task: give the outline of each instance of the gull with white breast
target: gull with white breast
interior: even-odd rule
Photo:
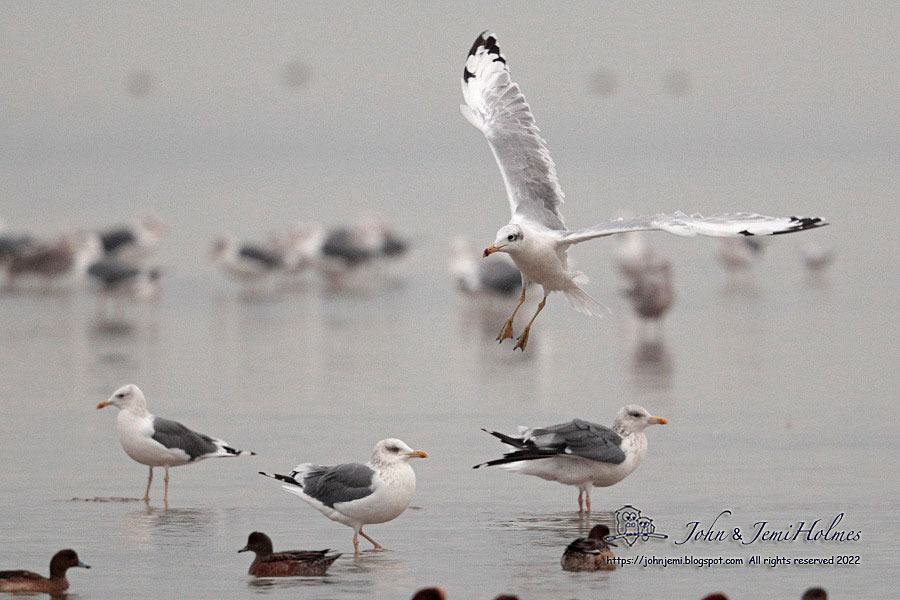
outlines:
[[[299,464],[289,475],[261,472],[259,473],[286,483],[282,488],[299,497],[330,519],[354,529],[354,552],[359,553],[359,534],[371,542],[378,551],[384,547],[361,530],[364,525],[384,523],[399,517],[407,508],[415,491],[416,483],[415,474],[408,461],[413,458],[428,458],[425,451],[412,449],[399,439],[387,439],[376,443],[371,460],[366,463],[347,463],[334,466],[323,466],[310,463]]]
[[[578,419],[558,425],[538,428],[519,427],[519,436],[510,436],[499,432],[484,430],[515,449],[502,457],[477,465],[472,468],[500,465],[502,469],[578,487],[579,512],[591,510],[590,490],[592,486],[607,487],[616,484],[632,473],[639,465],[647,450],[647,440],[644,430],[650,425],[668,423],[665,418],[652,416],[643,407],[628,404],[618,412],[612,428]]]
[[[561,291],[576,310],[589,315],[599,314],[604,308],[578,286],[587,279],[571,267],[567,253],[570,246],[591,239],[632,231],[659,230],[681,236],[701,235],[731,237],[784,234],[822,226],[826,221],[817,217],[771,217],[748,213],[720,214],[706,217],[679,212],[606,221],[582,230],[569,231],[559,211],[564,196],[557,178],[556,167],[540,134],[530,108],[517,84],[512,82],[506,59],[501,53],[494,35],[485,31],[476,39],[469,52],[462,75],[462,91],[466,104],[461,106],[462,113],[487,139],[503,177],[512,213],[511,221],[498,231],[494,242],[483,253],[485,257],[496,252],[508,253],[522,273],[522,290],[519,304],[507,320],[497,338],[499,342],[513,337],[512,328],[514,318],[525,297],[527,282],[532,281],[543,286],[543,298],[534,315],[522,332],[514,348],[526,349],[531,324],[544,307],[549,293]]]
[[[118,407],[117,428],[120,443],[126,454],[134,460],[150,467],[147,486],[143,500],[148,503],[154,467],[162,467],[165,471],[165,488],[164,503],[168,505],[169,468],[195,463],[208,458],[233,457],[256,454],[231,447],[226,442],[192,430],[178,422],[152,415],[147,409],[144,393],[135,385],[130,384],[119,388],[108,400],[97,404],[97,410],[110,406]]]

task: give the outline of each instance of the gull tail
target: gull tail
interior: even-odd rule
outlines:
[[[281,474],[264,472],[260,471],[259,474],[271,478],[302,488],[302,484],[293,477],[289,475],[285,475]]]
[[[590,316],[604,316],[609,313],[609,309],[594,299],[575,284],[570,288],[562,291],[570,305],[577,311]]]
[[[255,457],[256,453],[252,451],[246,451],[238,449],[222,444],[217,444],[223,453],[219,456],[242,456],[246,455]]]

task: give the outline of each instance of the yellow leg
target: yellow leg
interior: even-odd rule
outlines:
[[[545,295],[539,305],[534,315],[525,328],[520,336],[514,349],[521,349],[524,353],[524,350],[527,345],[530,329],[535,319],[545,306],[547,295]]]
[[[506,339],[513,337],[512,328],[514,317],[516,316],[517,312],[524,302],[526,298],[527,280],[526,282],[523,277],[523,283],[522,290],[518,304],[511,315],[507,320],[497,337],[497,341],[501,342]]]

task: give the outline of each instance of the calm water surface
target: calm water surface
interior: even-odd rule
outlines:
[[[812,285],[801,270],[792,238],[770,243],[753,286],[736,286],[716,267],[706,240],[651,239],[674,260],[679,300],[666,322],[664,344],[645,358],[608,263],[610,245],[599,243],[578,253],[595,280],[590,290],[612,307],[609,319],[587,320],[554,296],[524,355],[491,341],[504,317],[458,297],[444,274],[447,226],[436,234],[428,225],[409,226],[418,241],[413,257],[372,288],[338,293],[326,291],[313,280],[292,290],[247,300],[201,263],[202,244],[181,230],[159,260],[171,265],[161,300],[155,305],[129,307],[121,323],[98,322],[93,297],[79,289],[0,294],[0,452],[4,459],[0,504],[3,566],[44,569],[53,550],[73,546],[94,569],[70,573],[74,598],[166,597],[199,593],[206,597],[407,598],[416,587],[440,583],[456,598],[486,598],[505,590],[530,598],[697,597],[720,588],[736,598],[794,598],[809,585],[823,585],[836,597],[889,597],[892,581],[882,576],[894,566],[897,527],[896,458],[897,325],[896,258],[857,244],[860,233],[842,223],[820,233],[840,257],[825,285]],[[352,553],[351,530],[329,521],[255,472],[287,469],[300,461],[332,462],[366,459],[376,441],[391,435],[429,452],[430,459],[413,463],[419,480],[413,508],[395,521],[368,531],[392,551],[341,557],[326,578],[254,581],[245,575],[249,558],[236,553],[252,530],[269,532],[277,547],[326,548]],[[592,519],[578,518],[575,489],[494,470],[470,470],[473,464],[498,455],[502,447],[478,428],[512,430],[519,424],[548,424],[578,417],[609,424],[620,406],[634,401],[669,419],[669,425],[649,429],[649,453],[636,473],[614,488],[595,490]],[[160,476],[151,503],[71,501],[75,498],[140,497],[147,472],[124,455],[117,442],[113,410],[98,412],[93,406],[128,381],[144,388],[151,410],[260,453],[253,458],[209,461],[172,471],[170,509],[163,508]],[[626,503],[639,507],[669,539],[619,547],[619,555],[719,557],[861,555],[859,567],[762,566],[625,568],[604,574],[564,574],[557,563],[564,545]],[[724,509],[733,511],[722,530],[768,520],[775,527],[844,514],[843,527],[863,531],[856,544],[794,543],[742,546],[734,542],[675,544],[691,521],[710,522]]]

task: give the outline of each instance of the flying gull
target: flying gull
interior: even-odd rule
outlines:
[[[263,532],[252,532],[248,537],[247,544],[237,552],[251,551],[255,553],[255,558],[249,569],[248,574],[259,577],[310,576],[325,575],[331,565],[341,554],[328,554],[329,550],[311,551],[295,550],[274,552],[272,540]]]
[[[299,497],[331,519],[352,528],[354,532],[353,543],[355,552],[359,553],[359,534],[371,542],[376,550],[384,548],[361,530],[364,525],[384,523],[393,520],[402,514],[408,506],[415,490],[415,474],[409,463],[410,458],[427,458],[427,452],[412,449],[399,439],[386,439],[377,443],[370,461],[366,463],[349,463],[332,466],[324,466],[308,463],[299,464],[289,475],[261,472],[259,473],[288,484],[281,487]]]
[[[562,569],[566,571],[586,571],[615,570],[615,564],[611,559],[615,557],[609,546],[617,546],[603,539],[611,533],[606,525],[598,524],[591,529],[587,538],[578,538],[568,545],[561,559]]]
[[[590,490],[592,486],[607,487],[619,482],[633,472],[639,465],[647,449],[647,439],[643,431],[648,425],[668,423],[665,418],[651,416],[643,407],[628,404],[618,412],[612,428],[578,419],[558,425],[539,428],[520,427],[518,438],[494,431],[486,431],[514,449],[502,458],[479,464],[472,468],[499,465],[506,470],[578,487],[579,512],[591,510]]]
[[[564,196],[558,181],[554,163],[536,125],[531,110],[517,84],[511,81],[507,62],[501,53],[495,35],[485,32],[476,39],[468,54],[462,77],[462,90],[466,105],[461,105],[462,114],[485,135],[500,169],[505,185],[512,214],[510,222],[498,231],[495,241],[483,253],[485,257],[498,251],[508,253],[522,272],[522,290],[519,303],[496,338],[500,341],[513,337],[512,326],[515,315],[525,298],[526,283],[533,281],[543,286],[543,298],[534,315],[520,335],[515,348],[525,349],[531,325],[544,307],[548,295],[556,290],[562,292],[576,310],[589,315],[598,314],[604,308],[577,285],[585,280],[583,275],[571,268],[567,255],[569,246],[592,239],[631,231],[661,230],[680,236],[748,236],[790,233],[825,225],[824,220],[816,217],[794,217],[778,218],[746,213],[722,214],[705,217],[680,212],[606,221],[583,230],[569,231],[559,211]]]
[[[65,549],[57,552],[52,558],[50,564],[50,577],[46,578],[35,572],[24,570],[18,570],[0,571],[0,592],[13,593],[45,593],[53,595],[60,594],[69,588],[69,583],[66,577],[66,573],[69,568],[77,567],[90,569],[89,565],[81,562],[76,552],[71,549]]]
[[[148,412],[144,394],[136,385],[130,384],[120,388],[106,401],[99,403],[96,408],[101,409],[108,406],[120,408],[117,419],[117,429],[120,443],[126,454],[134,460],[149,467],[148,483],[143,500],[148,503],[154,467],[163,467],[165,471],[165,489],[164,502],[168,505],[169,468],[195,463],[208,458],[219,457],[231,457],[256,454],[228,446],[226,442],[192,430],[178,422],[155,416]]]

